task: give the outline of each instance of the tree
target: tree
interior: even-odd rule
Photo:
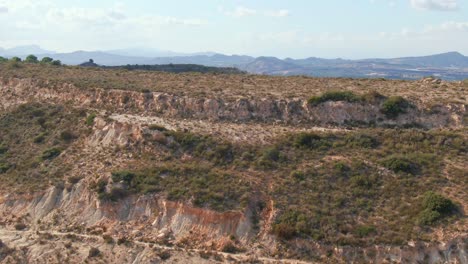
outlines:
[[[12,57],[10,60],[14,62],[21,62],[22,61],[21,58],[17,57]]]
[[[1,56],[0,57],[0,63],[2,63],[8,61],[8,59]]]
[[[51,64],[53,61],[53,59],[49,57],[43,57],[41,61],[42,64]]]
[[[30,54],[32,55],[28,55],[25,60],[25,62],[30,63],[38,63],[38,58],[34,55]]]
[[[62,65],[60,60],[54,60],[54,62],[53,60],[51,64],[55,66],[61,66]]]

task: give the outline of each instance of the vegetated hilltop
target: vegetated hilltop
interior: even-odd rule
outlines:
[[[355,262],[360,263],[394,261],[402,263],[456,261],[463,263],[466,258],[467,163],[466,82],[445,82],[432,78],[414,82],[381,80],[331,79],[214,74],[171,73],[17,64],[0,64],[0,240],[0,261],[77,262],[151,263],[156,261],[181,262],[296,262]]]

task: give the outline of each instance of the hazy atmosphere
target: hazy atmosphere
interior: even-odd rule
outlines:
[[[468,55],[468,0],[365,0],[345,1],[339,0],[319,1],[297,0],[286,1],[272,0],[245,1],[241,0],[168,1],[164,0],[116,1],[106,0],[101,1],[19,0],[0,0],[0,47],[7,48],[24,45],[38,45],[44,49],[60,52],[69,52],[77,50],[106,50],[130,48],[151,48],[186,53],[210,51],[227,54],[303,58],[312,56],[330,58],[351,58],[416,56],[455,51]]]
[[[149,264],[276,264],[447,263],[468,264],[468,4],[468,0],[82,0],[0,0],[0,264],[82,263]]]

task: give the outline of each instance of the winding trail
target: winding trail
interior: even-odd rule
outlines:
[[[315,262],[309,262],[291,259],[278,259],[266,257],[259,257],[242,253],[230,253],[215,251],[209,251],[197,249],[190,249],[160,245],[160,244],[135,240],[130,243],[148,248],[156,248],[169,251],[180,251],[188,253],[204,253],[208,252],[212,254],[216,254],[230,260],[242,262],[253,258],[264,263],[272,263],[295,264],[312,264]],[[51,231],[47,232],[35,230],[9,230],[4,228],[0,228],[0,239],[7,245],[16,244],[15,246],[25,247],[30,246],[36,243],[24,237],[29,236],[38,236],[47,234],[59,237],[73,236],[86,239],[92,239],[103,243],[104,245],[105,242],[102,236],[77,233],[73,232],[65,232]],[[139,263],[138,256],[130,263]],[[27,239],[23,242],[21,242],[22,239]],[[116,237],[111,237],[115,240],[116,240]]]

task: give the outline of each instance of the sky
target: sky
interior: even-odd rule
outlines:
[[[416,56],[455,51],[468,55],[468,0],[247,0],[119,0],[0,0],[0,47],[7,48],[23,45],[38,45],[45,49],[63,52],[79,50],[106,50],[141,47],[180,52],[204,52],[208,51],[231,54],[301,58],[314,57],[358,59],[356,58]]]

